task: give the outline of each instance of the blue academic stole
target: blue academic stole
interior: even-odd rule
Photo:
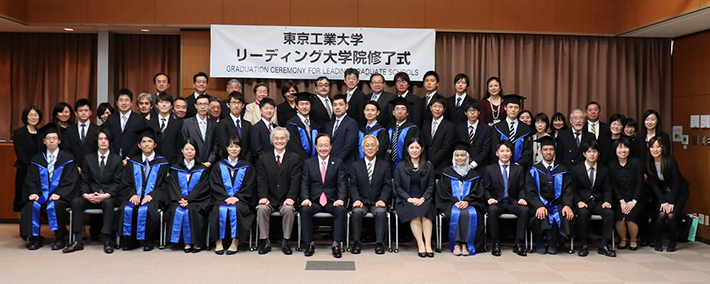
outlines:
[[[518,162],[522,154],[525,137],[526,137],[531,134],[529,132],[525,134],[510,141],[514,146],[513,160],[516,164]],[[501,138],[501,140],[510,140],[508,139],[510,138],[503,134],[501,130],[496,126],[495,127],[496,131],[500,134]]]
[[[46,167],[34,162],[30,162],[39,168],[39,170],[41,193],[38,200],[33,202],[32,213],[32,236],[39,236],[40,230],[40,214],[42,205],[46,203],[47,219],[51,231],[55,231],[59,229],[57,220],[55,204],[54,200],[49,200],[52,194],[54,194],[59,185],[64,167],[64,166],[74,161],[70,160],[58,166],[55,166],[51,180],[49,177],[49,171]],[[47,159],[46,154],[42,153],[46,161]]]
[[[480,178],[480,175],[467,180],[463,180],[449,175],[443,172],[442,175],[449,177],[453,194],[459,201],[463,201],[464,197],[470,193],[471,187],[473,180]],[[474,243],[477,230],[477,210],[470,204],[466,209],[469,215],[469,229],[467,242],[467,246],[470,253],[475,256],[476,252]],[[462,210],[458,209],[455,205],[452,205],[448,236],[449,240],[449,247],[453,252],[456,238],[456,233],[458,229],[460,215]]]
[[[173,220],[173,225],[172,225],[170,242],[175,243],[179,242],[181,231],[183,235],[183,239],[186,244],[191,243],[190,219],[189,218],[188,209],[180,206],[177,206]],[[200,181],[202,175],[206,169],[202,168],[194,171],[188,171],[178,168],[170,168],[177,171],[177,176],[182,196],[184,197],[191,193]],[[191,174],[189,183],[188,181],[187,174]]]
[[[410,125],[400,130],[400,133],[396,142],[397,156],[395,161],[392,165],[392,169],[395,169],[398,163],[401,162],[403,150],[404,145],[406,136],[407,136],[408,132],[412,127],[416,128],[416,125]],[[392,140],[393,136],[395,133],[395,128],[390,128],[388,131],[390,142],[393,143]]]
[[[381,130],[384,130],[384,128],[380,128],[378,129],[368,133],[362,132],[364,131],[359,131],[358,145],[359,155],[360,159],[364,159],[365,156],[363,151],[362,148],[362,142],[365,136],[369,134],[371,134],[376,137]]]
[[[227,194],[232,197],[240,191],[245,175],[247,168],[253,165],[248,165],[240,167],[232,167],[228,164],[229,162],[225,159],[223,163],[219,163],[220,170],[222,179],[222,183]],[[236,238],[237,234],[237,212],[236,203],[229,205],[224,201],[219,207],[219,235],[221,239],[225,239],[227,217],[229,218],[230,224],[230,229],[231,238]],[[230,170],[237,172],[234,181],[233,183],[230,174]]]
[[[129,160],[132,164],[134,179],[134,183],[136,190],[136,194],[141,199],[142,199],[153,191],[156,185],[159,170],[162,165],[167,165],[168,161],[154,164],[150,166],[150,170],[144,185],[143,180],[143,174],[145,171],[145,165],[136,161]],[[150,202],[149,202],[139,206],[137,219],[136,238],[138,240],[145,240],[145,235],[147,216],[147,212]],[[132,217],[135,205],[134,203],[128,202],[124,209],[123,234],[125,236],[131,235],[132,225]],[[158,156],[153,159],[163,158],[162,156]]]
[[[561,226],[561,221],[558,206],[553,204],[542,197],[540,189],[540,174],[546,175],[546,173],[535,167],[533,167],[529,170],[534,180],[538,191],[538,196],[541,201],[548,211],[548,219],[550,227],[552,227],[554,223],[557,223],[559,229]],[[565,172],[559,172],[561,173],[552,174],[553,180],[554,200],[558,199],[561,195],[562,191],[563,179]],[[556,165],[552,170],[556,169],[559,165]]]
[[[287,126],[293,125],[297,127],[299,134],[302,146],[305,151],[309,157],[314,157],[316,153],[315,146],[316,142],[315,140],[318,134],[318,130],[311,128],[311,134],[310,136],[312,141],[309,141],[307,130],[292,122]]]

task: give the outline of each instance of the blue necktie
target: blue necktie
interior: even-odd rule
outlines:
[[[237,124],[236,124],[238,132],[238,134],[240,138],[242,137],[241,130],[241,126],[240,119],[237,119]]]
[[[547,167],[547,172],[546,174],[548,182],[548,183],[551,187],[552,185],[553,180],[551,172],[552,171],[552,167],[550,166]]]
[[[508,165],[502,165],[503,170],[503,174],[504,190],[503,198],[507,198],[509,196],[508,189],[509,189],[508,182],[509,182],[508,179],[507,169]]]
[[[461,105],[460,106],[461,98],[457,98],[456,103],[456,112],[458,113],[459,110]]]

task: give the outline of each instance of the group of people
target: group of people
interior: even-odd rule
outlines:
[[[162,72],[154,76],[156,94],[141,93],[137,99],[138,113],[133,112],[133,92],[124,88],[115,94],[117,112],[107,102],[97,106],[101,127],[91,122],[92,103],[80,98],[73,107],[63,102],[54,108],[52,121],[41,128],[42,112],[32,105],[22,112],[23,125],[13,135],[17,158],[15,210],[21,212],[21,235],[31,251],[41,247],[40,216],[44,216],[57,237],[51,249],[72,252],[83,249],[84,209],[102,209],[103,216],[91,220],[91,238],[97,240],[103,226],[105,253],[115,251],[114,235],[121,236],[120,248],[152,250],[160,224],[159,211],[165,212],[167,241],[182,245],[185,252],[199,252],[213,241],[216,254],[234,254],[249,235],[256,217],[260,254],[271,252],[270,216],[278,211],[282,218],[282,253],[291,255],[290,239],[296,211],[300,212],[306,256],[315,254],[313,216],[320,211],[333,215],[333,257],[341,258],[348,214],[351,219],[354,255],[360,253],[363,218],[369,212],[374,216],[375,254],[383,254],[388,212],[396,212],[401,222],[409,222],[420,257],[434,257],[431,242],[434,218],[443,213],[448,220],[448,244],[454,255],[472,255],[486,250],[484,217],[488,219],[493,255],[501,256],[500,215],[506,213],[517,216],[513,252],[525,257],[525,229],[535,232],[536,252],[556,254],[559,241],[575,234],[581,241],[580,256],[587,256],[589,220],[592,214],[603,216],[602,239],[597,253],[613,257],[617,253],[610,248],[614,226],[621,239],[617,248],[634,250],[650,240],[658,252],[663,250],[661,235],[667,224],[669,240],[666,251],[675,251],[680,218],[690,187],[670,153],[670,137],[662,131],[659,113],[650,109],[643,115],[641,128],[633,119],[614,113],[607,124],[600,121],[601,106],[594,101],[569,113],[569,126],[563,113],[533,115],[523,108],[524,97],[513,94],[503,96],[501,80],[493,76],[485,83],[486,95],[480,101],[468,95],[469,79],[464,73],[454,77],[455,94],[447,98],[438,92],[439,76],[434,70],[424,73],[424,97],[412,94],[407,73],[395,74],[396,95],[384,91],[385,81],[381,74],[370,75],[370,95],[359,90],[359,71],[351,68],[343,73],[347,92],[330,97],[331,80],[323,76],[315,80],[315,93],[300,92],[293,81],[282,82],[283,103],[276,105],[264,83],[254,85],[255,102],[246,103],[239,80],[230,80],[227,85],[228,98],[222,101],[205,93],[209,78],[203,71],[193,77],[195,92],[181,99],[167,93],[171,78]],[[67,208],[72,208],[74,242],[65,245]]]

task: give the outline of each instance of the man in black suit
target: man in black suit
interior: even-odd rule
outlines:
[[[601,107],[596,101],[591,101],[586,105],[585,112],[585,117],[587,121],[585,127],[586,131],[594,135],[595,140],[600,143],[602,147],[598,161],[600,164],[606,165],[608,159],[611,153],[615,153],[610,149],[605,149],[602,141],[611,141],[611,133],[609,124],[600,121],[600,117]]]
[[[408,110],[415,110],[422,109],[422,99],[411,92],[410,92],[409,88],[411,83],[410,78],[408,74],[404,72],[400,72],[394,75],[395,85],[397,92],[396,97],[401,97],[408,101]],[[407,120],[413,123],[418,126],[421,126],[423,121],[422,116],[422,112],[416,111],[410,111]],[[390,117],[390,121],[394,121],[394,117]]]
[[[379,148],[379,141],[374,135],[368,134],[363,138],[362,149],[365,155],[365,158],[352,163],[349,176],[349,185],[352,204],[352,210],[351,223],[353,234],[354,244],[351,252],[358,255],[361,251],[361,246],[360,239],[362,227],[362,221],[365,215],[370,212],[375,216],[375,231],[376,237],[375,254],[384,254],[384,247],[383,243],[387,226],[386,222],[387,212],[386,206],[390,198],[390,194],[392,190],[391,178],[388,161],[376,158]]]
[[[578,215],[577,227],[582,246],[578,254],[583,257],[588,255],[589,251],[588,246],[588,237],[589,219],[592,214],[597,214],[602,216],[603,221],[602,234],[602,238],[598,253],[611,257],[616,257],[615,252],[610,249],[608,245],[612,238],[614,222],[614,212],[612,208],[612,188],[611,177],[606,167],[598,162],[601,146],[595,141],[589,141],[582,145],[583,156],[585,157],[585,162],[571,168],[570,172],[575,181],[574,196],[573,202],[576,206]]]
[[[580,164],[585,160],[581,148],[586,142],[595,140],[594,135],[588,132],[584,129],[585,123],[584,113],[581,109],[576,109],[571,112],[569,119],[572,126],[568,129],[560,131],[557,138],[557,145],[556,162],[561,164],[568,168],[571,168],[576,165]]]
[[[68,253],[84,249],[82,237],[82,233],[84,225],[84,217],[82,212],[87,209],[102,209],[103,214],[104,234],[104,252],[108,254],[113,253],[114,249],[114,243],[113,239],[114,231],[114,208],[118,206],[119,188],[123,172],[123,165],[120,156],[110,152],[109,148],[112,137],[109,131],[105,129],[100,129],[94,136],[99,150],[86,155],[84,162],[85,166],[81,174],[80,196],[73,199],[71,207],[73,212],[72,217],[73,226],[71,229],[74,234],[74,242],[62,251]]]
[[[344,240],[347,213],[344,204],[347,194],[344,165],[342,160],[331,155],[332,140],[329,134],[321,133],[316,138],[316,148],[318,155],[304,161],[303,166],[301,186],[301,221],[304,228],[303,233],[304,242],[308,244],[304,256],[313,256],[315,249],[313,238],[313,225],[312,218],[315,213],[326,212],[334,216],[333,233],[334,239],[331,251],[335,258],[341,258],[341,245]]]
[[[479,121],[478,117],[480,113],[480,103],[476,100],[470,100],[462,106],[465,110],[465,113],[467,117],[467,122],[460,124],[456,126],[456,131],[460,140],[468,143],[469,147],[468,151],[471,159],[470,167],[474,169],[483,168],[488,164],[489,154],[492,148],[491,146],[492,136],[491,128],[486,124]]]
[[[547,135],[535,140],[541,144],[541,151],[544,159],[532,167],[527,173],[525,187],[529,209],[534,211],[531,226],[536,236],[537,252],[541,254],[557,254],[558,236],[567,237],[570,233],[570,227],[569,222],[575,218],[572,209],[574,185],[574,181],[564,165],[555,163],[555,139]],[[547,241],[548,247],[546,248],[543,240]]]
[[[187,110],[185,118],[194,117],[198,112],[196,108],[196,102],[199,96],[204,95],[210,96],[206,94],[207,85],[208,87],[209,78],[207,74],[203,72],[197,72],[193,77],[193,85],[195,89],[194,93],[186,97],[185,98],[187,105]]]
[[[237,79],[230,79],[227,83],[226,90],[227,94],[232,94],[230,93],[234,92],[242,93],[242,86],[241,82]],[[229,98],[226,99],[221,101],[221,112],[220,119],[224,119],[224,118],[228,117],[231,112],[231,111],[228,105],[229,103]],[[242,106],[242,112],[244,110],[244,106]],[[243,116],[243,112],[240,114]]]
[[[150,120],[152,116],[156,115],[155,114],[154,105],[152,101],[152,97],[151,94],[145,93],[140,93],[137,99],[138,113],[146,120]]]
[[[251,127],[251,142],[252,152],[257,160],[263,153],[273,152],[274,146],[272,145],[270,135],[277,126],[277,125],[271,122],[271,120],[275,113],[275,101],[270,98],[266,97],[260,102],[259,106],[261,114],[261,120]]]
[[[403,154],[406,149],[404,144],[412,138],[417,137],[421,138],[421,134],[419,128],[413,123],[406,120],[408,114],[407,101],[403,98],[396,98],[390,102],[390,104],[395,121],[392,122],[392,126],[388,130],[390,138],[390,148],[388,152],[390,156],[391,165],[391,173],[394,173],[394,169],[396,169],[397,164],[402,161]]]
[[[133,93],[127,89],[121,89],[115,95],[118,112],[112,113],[102,127],[109,130],[115,139],[111,146],[111,151],[124,158],[138,154],[140,150],[138,146],[138,135],[136,131],[146,126],[146,121],[144,117],[131,111],[133,97]]]
[[[454,124],[449,121],[444,119],[444,114],[446,111],[446,99],[440,95],[434,95],[430,104],[430,110],[433,116],[431,121],[424,123],[421,134],[429,162],[434,166],[434,172],[437,178],[447,166],[451,166],[451,159],[454,145],[459,138],[454,130]]]
[[[183,120],[175,119],[170,112],[173,107],[174,101],[172,95],[163,92],[158,97],[157,105],[158,109],[158,114],[152,117],[150,121],[148,121],[148,125],[154,129],[160,134],[156,136],[157,144],[156,153],[167,158],[171,165],[178,163],[178,155],[181,145],[184,141],[181,130],[182,128]]]
[[[506,140],[499,142],[496,149],[497,163],[486,166],[483,175],[483,180],[484,196],[488,204],[488,220],[492,238],[494,243],[492,253],[495,257],[501,255],[499,232],[499,218],[502,213],[510,213],[517,216],[517,222],[514,246],[514,252],[521,256],[526,256],[527,252],[524,245],[525,231],[528,221],[528,212],[525,188],[525,178],[526,174],[524,168],[511,162],[513,144]]]
[[[333,112],[332,101],[329,96],[331,84],[328,78],[324,76],[320,76],[315,80],[315,84],[316,94],[311,97],[311,105],[310,116],[314,124],[315,124],[319,127],[325,127],[326,124],[334,118]]]
[[[157,114],[158,110],[157,108],[158,98],[160,94],[160,93],[165,92],[167,93],[170,86],[171,80],[169,76],[165,73],[161,72],[155,75],[153,79],[155,90],[156,88],[156,93],[151,95],[151,100],[153,105],[156,112]]]
[[[179,97],[175,99],[172,111],[174,118],[180,120],[184,120],[186,115],[187,109],[187,103],[184,97]]]
[[[336,95],[333,99],[333,110],[335,117],[335,119],[327,123],[324,132],[330,134],[333,141],[332,155],[339,158],[344,162],[346,170],[347,172],[351,163],[355,161],[358,151],[357,149],[359,132],[357,122],[346,114],[349,107],[346,101],[346,95]]]
[[[209,95],[203,94],[196,100],[197,115],[184,120],[181,130],[182,135],[184,139],[189,138],[195,139],[199,148],[198,152],[204,166],[209,167],[215,162],[217,161],[219,154],[219,139],[217,134],[218,126],[216,122],[208,118],[207,113],[209,102]]]
[[[457,125],[461,124],[467,121],[466,109],[462,108],[464,106],[476,100],[471,97],[467,95],[467,88],[469,85],[469,77],[462,73],[455,75],[454,81],[456,92],[454,96],[447,98],[447,112],[445,118]]]
[[[423,123],[430,122],[432,118],[432,114],[429,106],[433,97],[437,92],[440,80],[438,73],[432,70],[426,72],[423,76],[424,80],[423,84],[426,92],[425,96],[422,99]]]
[[[273,129],[271,142],[273,149],[262,154],[257,161],[256,165],[257,175],[257,192],[259,199],[259,204],[256,208],[258,219],[260,245],[259,246],[259,254],[267,254],[271,249],[271,243],[269,237],[270,217],[273,212],[278,210],[282,217],[282,223],[283,239],[281,247],[282,252],[287,255],[293,254],[289,242],[295,218],[295,202],[301,182],[302,162],[298,155],[286,150],[289,134],[285,127],[277,127]],[[270,98],[264,98],[259,106],[263,107],[264,101]]]
[[[60,144],[60,149],[61,149],[70,153],[74,156],[76,164],[81,171],[83,159],[86,155],[97,151],[96,136],[100,128],[89,120],[92,113],[92,108],[91,103],[88,99],[82,98],[75,103],[75,110],[78,121],[77,123],[69,126],[62,134],[61,140],[65,143]]]
[[[375,101],[381,106],[381,113],[376,117],[379,124],[386,128],[390,127],[390,118],[392,110],[392,107],[389,103],[397,97],[393,94],[384,91],[385,83],[384,76],[378,73],[370,75],[370,86],[373,92],[367,95],[367,100],[370,101],[370,100]]]
[[[346,97],[346,102],[349,107],[347,112],[348,116],[356,120],[358,127],[365,125],[366,121],[363,115],[362,110],[367,99],[365,94],[358,88],[359,80],[359,71],[354,68],[347,68],[344,73],[344,82],[347,88]]]
[[[241,111],[245,103],[244,98],[241,93],[233,92],[228,95],[230,114],[219,122],[217,136],[218,134],[219,147],[221,150],[222,156],[227,156],[227,143],[229,138],[236,135],[240,138],[242,145],[241,156],[250,163],[253,159],[251,148],[251,123],[244,121],[241,115]]]
[[[513,150],[513,162],[522,166],[526,169],[530,168],[533,164],[532,147],[532,131],[530,127],[516,119],[521,109],[522,102],[525,98],[518,95],[512,94],[504,96],[505,108],[507,116],[505,120],[500,121],[493,126],[492,137],[492,141],[491,145],[495,146],[502,140],[508,140],[514,145]],[[491,161],[497,159],[493,154],[496,150],[492,150],[490,156]]]
[[[287,150],[297,154],[301,157],[301,161],[316,156],[315,144],[314,141],[319,132],[319,128],[313,121],[310,116],[311,102],[310,93],[296,93],[297,115],[287,121],[287,129],[290,134],[289,142],[287,145]]]

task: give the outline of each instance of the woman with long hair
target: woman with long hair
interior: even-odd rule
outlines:
[[[626,137],[622,137],[615,141],[612,147],[616,158],[611,158],[608,165],[612,183],[614,200],[613,204],[613,208],[615,212],[616,230],[619,235],[621,240],[617,248],[622,249],[629,248],[634,251],[638,249],[638,245],[639,221],[644,211],[643,207],[647,204],[644,199],[644,165],[639,159],[630,155],[631,149],[631,143]],[[627,240],[627,231],[630,238]]]
[[[491,77],[486,82],[486,94],[480,103],[481,109],[479,119],[490,126],[506,118],[505,104],[502,96],[502,85],[500,79],[497,77]]]
[[[551,131],[550,135],[554,137],[552,138],[557,138],[557,136],[561,130],[569,129],[568,128],[568,126],[567,121],[563,113],[559,112],[556,112],[556,113],[552,115],[551,119],[551,128],[550,126]]]

